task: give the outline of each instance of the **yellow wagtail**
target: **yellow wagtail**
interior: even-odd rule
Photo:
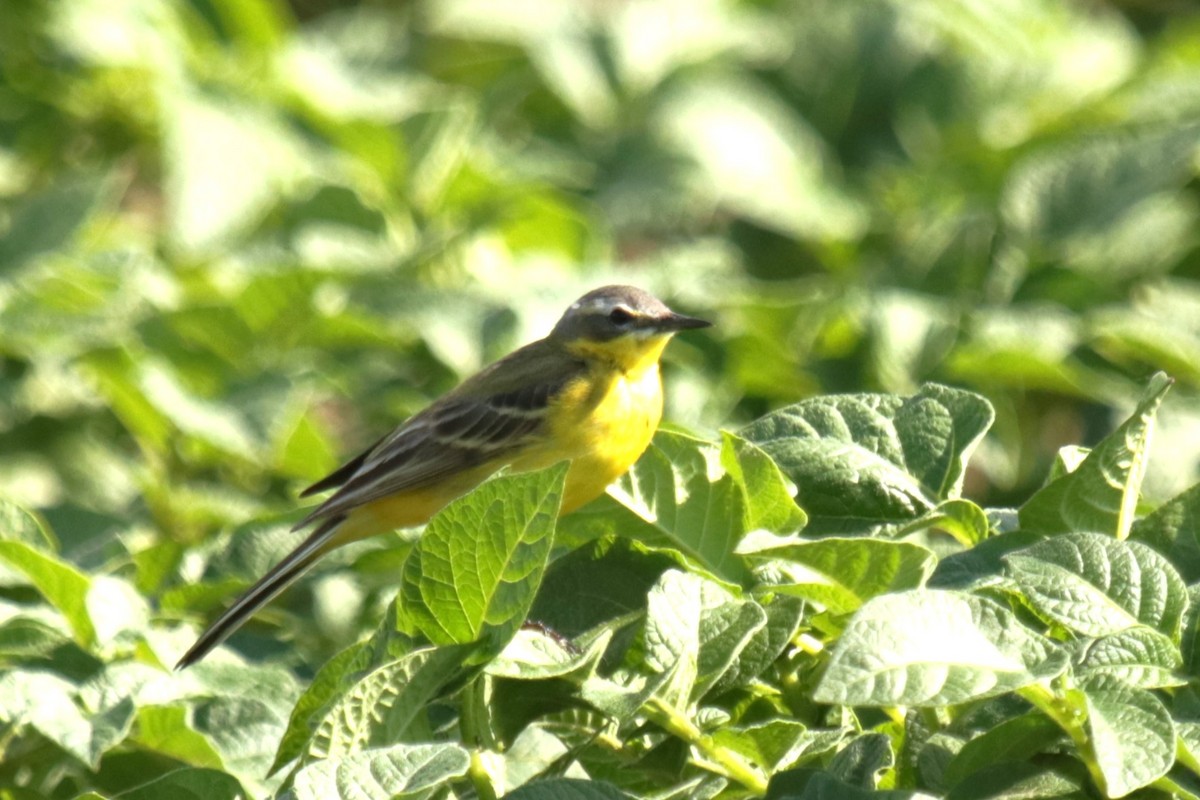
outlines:
[[[295,529],[319,523],[310,536],[240,597],[200,637],[176,665],[181,669],[201,659],[330,549],[377,533],[423,524],[448,503],[472,489],[504,466],[517,471],[535,470],[569,460],[560,513],[569,513],[598,496],[645,451],[660,420],[663,396],[658,361],[670,337],[679,330],[706,327],[711,323],[675,313],[649,293],[630,286],[607,286],[589,292],[570,306],[547,337],[525,346],[474,375],[343,466],[305,490],[303,496],[337,487],[337,491],[306,516]]]

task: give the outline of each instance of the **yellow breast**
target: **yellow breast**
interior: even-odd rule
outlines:
[[[553,447],[513,463],[515,469],[536,469],[567,459],[573,461],[566,477],[561,513],[569,513],[600,495],[610,483],[626,472],[647,448],[661,419],[663,400],[658,360],[667,337],[661,342],[643,342],[636,357],[622,363],[611,358],[589,358],[589,371],[568,385],[555,399],[550,415]]]

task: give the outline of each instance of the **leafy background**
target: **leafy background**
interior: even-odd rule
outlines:
[[[668,419],[697,430],[731,429],[804,397],[859,390],[911,393],[928,380],[976,390],[993,404],[997,418],[966,473],[965,494],[985,506],[1019,505],[1043,482],[1063,444],[1095,444],[1132,410],[1151,372],[1165,368],[1177,382],[1161,412],[1144,493],[1150,506],[1195,483],[1200,452],[1200,16],[1188,2],[1082,3],[1022,0],[948,4],[922,0],[590,3],[466,0],[390,4],[216,0],[3,0],[0,46],[0,494],[44,519],[66,564],[107,581],[113,630],[91,632],[105,643],[153,613],[162,652],[186,647],[192,628],[287,549],[296,490],[488,361],[543,333],[570,298],[604,281],[636,282],[718,325],[670,347]],[[402,547],[380,540],[338,554],[233,642],[245,654],[286,666],[299,682],[375,624],[392,594]],[[139,718],[144,742],[169,733],[179,709],[164,703]],[[57,655],[67,677],[86,675],[95,654]],[[30,600],[31,587],[6,574],[6,604]],[[14,509],[10,528],[37,540],[36,526]],[[110,788],[132,785],[115,766]],[[271,687],[290,704],[296,687]]]

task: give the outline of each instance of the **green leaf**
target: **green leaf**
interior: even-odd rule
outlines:
[[[1005,720],[989,730],[967,742],[952,759],[943,774],[944,785],[949,789],[953,789],[965,781],[971,781],[976,773],[989,766],[1011,762],[1026,763],[1039,753],[1046,752],[1057,746],[1066,737],[1056,723],[1040,712],[1033,712]]]
[[[221,755],[221,762],[227,771],[241,777],[252,790],[260,790],[259,777],[265,774],[276,748],[275,743],[285,731],[286,710],[274,708],[270,703],[252,697],[218,696],[197,704],[192,716],[191,726],[206,738]]]
[[[130,728],[134,710],[131,702],[119,703],[90,717],[83,713],[76,701],[77,686],[49,672],[26,670],[12,670],[0,675],[0,720],[13,729],[31,726],[83,764],[95,769],[106,752],[124,739]]]
[[[1022,528],[1050,533],[1085,531],[1101,532],[1122,539],[1127,537],[1133,524],[1141,485],[1145,472],[1148,449],[1157,410],[1172,382],[1164,373],[1157,373],[1149,382],[1146,390],[1131,417],[1095,447],[1076,470],[1049,483],[1025,503],[1018,514]]]
[[[627,721],[640,712],[644,704],[666,687],[677,685],[680,679],[675,676],[689,666],[686,659],[679,659],[667,670],[647,675],[619,672],[608,678],[594,674],[588,676],[580,686],[579,696],[593,707],[620,723]],[[694,681],[694,665],[686,676],[688,685]]]
[[[757,631],[766,624],[766,613],[755,602],[739,600],[718,584],[692,574],[672,570],[665,573],[649,595],[644,637],[645,661],[649,668],[658,673],[671,672],[676,677],[667,694],[667,700],[682,709],[689,700],[698,700],[724,675]]]
[[[138,729],[134,740],[143,747],[197,767],[223,768],[221,755],[207,737],[193,729],[188,722],[188,710],[182,706],[160,706],[146,705],[137,710]]]
[[[369,652],[365,643],[359,643],[343,650],[324,664],[293,706],[286,730],[280,740],[269,774],[273,774],[284,765],[301,755],[319,722],[321,710],[335,700],[354,672],[363,669],[368,664]]]
[[[58,551],[58,544],[50,530],[38,516],[10,501],[0,498],[0,541],[13,541],[22,542],[39,551],[54,552]],[[26,585],[28,581],[20,571],[15,571],[4,562],[0,562],[0,586]]]
[[[85,598],[85,605],[99,644],[105,645],[114,641],[121,634],[135,634],[143,632],[147,626],[150,616],[149,605],[133,586],[125,581],[111,576],[99,575],[92,579]]]
[[[960,542],[964,547],[971,548],[983,541],[991,531],[987,514],[983,509],[971,501],[963,499],[952,499],[944,501],[925,515],[902,529],[899,534],[907,536],[919,531],[934,528],[947,532]]]
[[[857,736],[835,755],[828,765],[828,773],[834,777],[851,785],[869,789],[876,788],[881,773],[895,766],[896,756],[892,749],[891,740],[885,734],[868,732]]]
[[[1077,777],[1069,767],[1057,770],[1037,763],[1007,762],[984,767],[962,782],[946,795],[946,800],[1090,800],[1095,796],[1090,788],[1085,788],[1083,779]]]
[[[1008,575],[1015,581],[1031,605],[1041,614],[1070,629],[1089,636],[1101,636],[1139,625],[1152,627],[1172,638],[1178,640],[1181,619],[1188,602],[1185,584],[1165,558],[1138,542],[1123,542],[1096,534],[1068,534],[1054,537],[1004,557]]]
[[[72,239],[97,209],[112,195],[113,181],[106,176],[65,174],[59,176],[42,191],[24,196],[7,215],[7,223],[0,231],[0,275],[16,271],[39,256],[71,247]]]
[[[627,794],[611,784],[602,781],[562,778],[555,778],[528,783],[505,795],[506,800],[631,800],[635,796]]]
[[[522,629],[515,635],[502,652],[486,665],[485,672],[490,676],[527,680],[544,680],[594,668],[612,639],[612,631],[604,631],[583,650],[574,649],[559,639],[540,630]]]
[[[848,623],[813,694],[818,702],[848,705],[929,707],[954,704],[1001,694],[1059,675],[1067,665],[1066,654],[1053,642],[1023,627],[1011,611],[983,598],[949,591],[915,590],[878,597],[864,604]]]
[[[1044,539],[1044,535],[1017,530],[990,537],[970,549],[945,556],[941,559],[928,585],[934,588],[967,590],[976,587],[999,583],[1004,572],[1003,560],[1007,555],[1021,550]]]
[[[766,624],[757,630],[738,654],[734,663],[710,690],[715,695],[742,686],[762,674],[782,654],[798,631],[806,612],[805,603],[797,598],[779,594],[768,600],[760,600],[760,606],[766,614]]]
[[[723,726],[712,732],[712,738],[715,744],[732,750],[748,758],[769,774],[773,774],[782,767],[787,767],[803,757],[807,759],[833,750],[840,746],[847,735],[846,730],[811,730],[801,723],[790,719],[774,719],[763,723],[741,726]]]
[[[929,511],[938,501],[959,496],[968,458],[995,417],[991,407],[981,396],[929,383],[910,397],[863,394],[813,398],[767,415],[742,430],[740,434],[763,449],[798,487],[797,502],[810,514],[810,533],[864,532],[878,526],[909,522]]]
[[[1187,674],[1200,674],[1200,585],[1194,584],[1188,587],[1188,604],[1182,624],[1182,633],[1180,639],[1180,650]]]
[[[775,800],[935,800],[933,796],[919,791],[893,790],[881,791],[866,789],[846,783],[827,773],[808,769],[802,769],[783,774],[787,781],[780,781],[782,793],[772,792],[771,797]]]
[[[1106,784],[1100,788],[1109,797],[1121,797],[1162,777],[1173,766],[1176,749],[1176,733],[1170,714],[1155,695],[1145,690],[1130,687],[1113,678],[1105,677],[1089,681],[1082,686],[1085,696],[1087,712],[1086,724],[1098,766]]]
[[[760,529],[782,534],[795,532],[807,525],[807,515],[796,504],[780,469],[768,455],[755,445],[728,432],[722,432],[721,465],[741,489],[746,499],[747,514],[746,527],[751,530]]]
[[[1200,484],[1192,487],[1160,506],[1152,513],[1136,521],[1130,532],[1130,539],[1145,543],[1166,556],[1186,582],[1200,581]]]
[[[88,648],[96,639],[96,634],[87,607],[87,598],[91,583],[88,578],[70,565],[23,542],[17,541],[0,541],[0,559],[24,574],[48,602],[62,613],[70,627],[76,642]]]
[[[306,749],[306,755],[312,759],[340,758],[367,747],[379,747],[402,741],[408,729],[416,724],[427,703],[446,684],[460,675],[464,657],[471,651],[467,648],[450,646],[420,649],[375,669],[352,684],[333,702],[329,704],[316,727]]]
[[[215,769],[185,768],[168,773],[121,794],[121,800],[160,800],[168,797],[174,800],[241,800],[249,796],[238,781],[233,776]]]
[[[553,561],[548,569],[532,609],[530,618],[547,625],[560,634],[574,636],[628,614],[644,611],[647,594],[667,569],[680,566],[679,560],[666,554],[654,552],[641,543],[622,538],[607,537],[582,546]]]
[[[1188,682],[1178,674],[1183,660],[1179,649],[1170,638],[1152,628],[1137,626],[1084,643],[1077,658],[1074,672],[1082,678],[1104,675],[1111,676],[1132,687],[1150,689],[1179,686]]]
[[[594,503],[586,513],[568,515],[561,524],[577,540],[615,534],[634,538],[652,547],[681,552],[689,561],[717,577],[737,584],[744,576],[744,567],[733,553],[734,544],[751,528],[752,514],[749,500],[738,481],[723,467],[723,448],[684,432],[660,429],[646,452],[622,478],[609,487],[609,496]],[[779,496],[770,489],[757,501],[765,508],[776,503],[769,496]],[[746,468],[739,462],[739,473]],[[769,516],[778,511],[763,511]]]
[[[451,743],[433,744],[399,744],[354,752],[339,758],[326,759],[307,765],[296,774],[291,794],[297,800],[355,800],[366,797],[390,798],[397,795],[429,791],[465,774],[470,764],[470,755],[463,747]]]
[[[563,463],[546,470],[494,479],[447,506],[433,518],[408,559],[401,580],[398,628],[411,635],[419,632],[436,644],[462,644],[483,640],[487,654],[498,653],[525,622],[540,583],[550,553],[567,465]]]
[[[922,587],[933,571],[938,560],[933,552],[917,544],[862,537],[839,538],[833,537],[814,540],[784,539],[752,534],[739,545],[738,552],[756,560],[767,560],[755,574],[775,590],[810,600],[836,614],[851,612],[873,597],[886,593]]]

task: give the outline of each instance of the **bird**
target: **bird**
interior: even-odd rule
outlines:
[[[607,486],[627,471],[648,447],[662,415],[663,394],[659,363],[667,343],[678,331],[710,327],[710,322],[674,312],[654,295],[630,285],[608,285],[589,291],[569,306],[546,337],[525,345],[478,372],[394,429],[366,450],[303,491],[300,497],[336,490],[294,526],[294,531],[315,526],[307,538],[232,603],[200,636],[175,666],[179,670],[198,662],[330,550],[373,535],[423,524],[451,501],[462,496],[506,466],[512,472],[534,471],[568,460],[559,514],[568,514],[602,494]]]

